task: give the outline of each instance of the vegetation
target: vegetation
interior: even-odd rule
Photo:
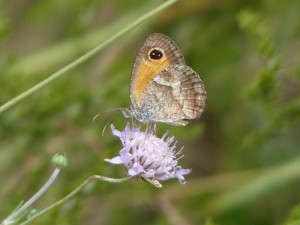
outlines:
[[[0,200],[0,221],[4,220],[18,205],[35,194],[51,175],[53,168],[50,158],[57,153],[66,153],[69,162],[48,190],[33,206],[38,212],[70,193],[89,177],[96,174],[122,179],[128,175],[124,167],[109,164],[103,159],[114,157],[122,147],[119,140],[111,134],[110,126],[112,122],[119,131],[125,128],[126,122],[118,108],[130,106],[129,89],[131,69],[137,53],[144,40],[150,33],[161,32],[171,37],[180,47],[189,66],[199,73],[207,91],[206,109],[199,120],[191,121],[183,128],[158,123],[157,135],[162,136],[167,130],[178,140],[177,147],[183,147],[184,157],[180,161],[183,168],[192,168],[192,173],[184,177],[187,183],[181,186],[176,180],[163,182],[163,188],[159,189],[140,179],[135,179],[120,184],[97,181],[92,182],[66,203],[33,220],[30,224],[106,224],[185,225],[192,224],[227,225],[289,225],[300,224],[300,93],[300,63],[298,50],[300,46],[299,1],[195,1],[191,0],[179,1],[98,0],[20,1],[3,0],[0,4]],[[10,105],[12,99],[29,90],[33,91]],[[30,89],[49,77],[53,79],[36,89]],[[158,10],[165,2],[176,2]]]

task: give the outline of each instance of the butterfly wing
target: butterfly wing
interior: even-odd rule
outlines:
[[[200,118],[205,106],[206,94],[203,83],[198,74],[189,67],[184,65],[173,65],[164,70],[151,80],[144,93],[142,94],[139,106],[135,109],[135,117],[141,121],[146,122],[162,122],[174,125],[186,125],[188,120]]]
[[[162,34],[154,33],[147,38],[138,54],[134,64],[131,79],[130,91],[130,95],[131,101],[133,108],[137,107],[141,99],[142,94],[153,78],[159,74],[159,73],[172,65],[185,65],[184,59],[182,54],[179,49],[173,41],[168,37]],[[156,57],[152,58],[150,54],[155,51],[161,52],[160,58]]]

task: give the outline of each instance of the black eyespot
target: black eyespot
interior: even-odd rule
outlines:
[[[149,55],[151,59],[156,60],[161,59],[163,57],[163,53],[159,50],[157,49],[153,49],[150,53]]]

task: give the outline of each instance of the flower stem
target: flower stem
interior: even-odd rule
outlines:
[[[114,183],[121,183],[129,180],[133,178],[134,178],[134,176],[123,178],[118,179],[105,177],[103,176],[97,175],[93,175],[85,180],[85,181],[74,190],[63,198],[46,208],[40,211],[31,217],[27,220],[20,224],[20,225],[24,225],[27,224],[38,217],[48,212],[54,208],[58,206],[63,204],[69,200],[73,197],[93,180],[99,180]]]
[[[11,224],[23,213],[40,197],[51,185],[54,181],[58,175],[60,171],[60,169],[56,168],[49,179],[48,180],[39,191],[26,202],[19,208],[9,216],[8,217],[8,218],[4,220],[1,224]]]
[[[105,47],[123,35],[149,18],[168,7],[173,4],[179,0],[168,0],[162,4],[145,14],[126,26],[118,32],[112,35],[104,41],[94,48],[76,60],[54,73],[44,80],[7,102],[0,107],[0,114],[9,109],[24,99],[28,97],[38,91],[42,88],[46,86],[67,72],[89,59],[96,54]]]

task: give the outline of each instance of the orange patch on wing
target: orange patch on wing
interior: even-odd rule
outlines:
[[[170,66],[170,62],[164,56],[161,60],[157,61],[148,61],[145,59],[143,59],[137,72],[136,78],[134,83],[133,86],[133,95],[137,103],[140,101],[141,96],[145,89],[148,85],[150,81],[162,71],[168,67]]]

